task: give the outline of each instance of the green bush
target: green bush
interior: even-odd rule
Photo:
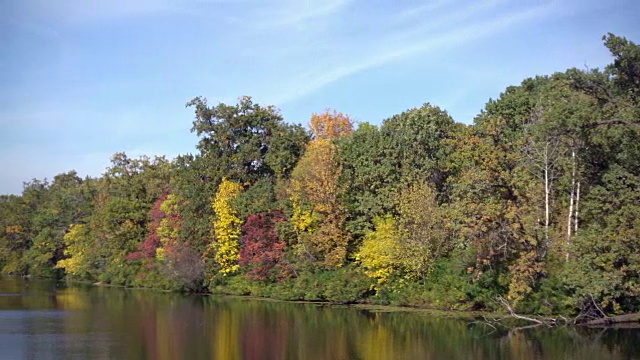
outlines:
[[[575,312],[575,302],[571,296],[567,293],[567,288],[561,279],[554,275],[541,279],[536,285],[533,291],[518,304],[517,310],[526,313],[543,315],[562,314],[571,314]]]

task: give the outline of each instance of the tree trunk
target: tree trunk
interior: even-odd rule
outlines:
[[[572,167],[571,184],[570,197],[568,217],[567,224],[567,236],[565,250],[565,260],[568,261],[570,256],[569,250],[571,243],[572,231],[573,227],[572,225],[574,214],[574,202],[576,183],[575,179],[576,175],[576,169],[575,150],[573,147],[571,156],[572,160]]]
[[[549,236],[550,214],[550,189],[549,166],[548,151],[548,147],[545,147],[544,161],[545,161],[544,171],[545,193],[545,247],[548,247],[549,243]]]
[[[580,181],[577,182],[576,195],[575,211],[574,224],[574,235],[577,235],[578,231],[579,208],[580,194]]]
[[[634,313],[630,314],[626,314],[617,316],[609,317],[602,318],[593,320],[583,323],[583,325],[593,326],[598,325],[606,325],[626,323],[640,323],[640,313]]]

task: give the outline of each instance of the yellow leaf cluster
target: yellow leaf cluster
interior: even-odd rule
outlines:
[[[63,254],[69,258],[60,261],[59,260],[55,267],[64,269],[68,274],[77,275],[82,275],[87,268],[87,255],[90,250],[90,242],[85,241],[85,233],[86,229],[84,224],[76,224],[71,226],[70,230],[65,234],[63,239],[66,249]]]
[[[310,142],[305,153],[292,173],[291,184],[289,192],[293,207],[292,223],[299,236],[299,241],[304,242],[308,241],[312,252],[324,256],[324,264],[331,268],[341,267],[346,259],[348,238],[342,229],[344,218],[342,209],[338,199],[338,181],[341,170],[336,158],[336,148],[331,139],[318,138]]]
[[[399,266],[398,259],[402,251],[402,248],[399,242],[399,234],[395,219],[389,216],[387,217],[374,219],[375,230],[367,234],[364,239],[361,248],[355,257],[364,269],[366,275],[377,280],[380,285],[389,280]]]
[[[309,125],[315,139],[335,139],[353,132],[353,120],[347,115],[334,110],[326,109],[323,113],[319,114],[313,113]]]
[[[175,239],[179,236],[179,230],[175,227],[171,226],[169,219],[165,218],[166,219],[162,219],[157,229],[157,232],[160,237],[160,240],[163,246],[170,242],[170,240]]]
[[[230,181],[225,178],[220,184],[212,205],[216,217],[214,223],[215,241],[212,245],[215,255],[215,260],[220,267],[219,272],[223,275],[229,275],[239,270],[238,259],[239,261],[239,250],[240,246],[239,241],[241,233],[241,220],[231,206],[231,201],[241,194],[243,189],[240,184]]]
[[[179,228],[171,224],[170,218],[165,218],[160,221],[159,225],[156,230],[156,231],[160,238],[161,247],[156,250],[156,259],[161,261],[165,260],[165,252],[164,247],[170,244],[174,244],[179,236]],[[179,199],[175,194],[169,194],[166,199],[160,206],[160,210],[168,216],[172,216],[178,213]]]
[[[299,233],[306,231],[310,228],[314,220],[313,217],[312,211],[303,208],[300,199],[292,198],[293,213],[291,220],[294,226],[294,229]]]
[[[413,279],[422,279],[432,270],[434,262],[439,258],[445,255],[452,248],[453,244],[450,240],[445,226],[446,220],[443,216],[445,210],[437,205],[436,192],[426,181],[416,181],[410,186],[400,192],[398,199],[399,221],[398,226],[402,240],[401,262],[408,278]]]
[[[156,259],[160,261],[164,261],[165,259],[165,250],[163,247],[160,247],[156,248]]]
[[[323,139],[320,139],[310,142],[305,153],[298,164],[292,175],[292,186],[291,197],[293,201],[312,203],[313,211],[321,213],[329,213],[333,211],[337,203],[337,185],[338,179],[341,169],[336,160],[335,146],[331,141]]]
[[[179,200],[179,198],[174,194],[169,194],[166,199],[160,206],[160,210],[162,211],[166,214],[173,214],[178,212]]]

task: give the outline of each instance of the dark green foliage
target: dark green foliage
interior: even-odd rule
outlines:
[[[640,306],[640,241],[640,177],[626,172],[618,166],[614,166],[603,178],[604,184],[595,188],[590,194],[584,213],[584,218],[591,219],[572,245],[571,258],[565,271],[567,285],[571,288],[577,301],[583,301],[592,297],[600,302],[605,309],[614,313],[634,311]]]
[[[310,137],[306,130],[299,125],[293,125],[281,123],[276,128],[271,134],[270,143],[270,147],[266,154],[264,159],[266,164],[277,178],[288,178],[293,170],[299,158],[302,156],[305,146],[309,142]]]
[[[346,223],[347,230],[359,237],[363,236],[366,231],[372,229],[374,217],[393,212],[393,194],[389,192],[391,183],[390,175],[396,171],[391,163],[381,160],[385,158],[384,139],[376,126],[365,123],[359,126],[357,130],[341,139],[338,143],[340,162],[343,168],[340,181],[342,185],[341,196],[348,212]]]
[[[372,281],[361,272],[362,271],[354,266],[348,266],[332,271],[304,272],[299,274],[297,278],[289,280],[277,286],[278,289],[282,289],[278,297],[288,300],[327,301],[342,303],[348,303],[357,302],[370,293],[370,289],[372,285]]]
[[[236,210],[239,217],[244,221],[252,214],[265,213],[278,208],[278,204],[274,186],[273,179],[266,178],[258,181],[252,186],[243,191],[238,197],[232,200],[232,207]]]
[[[236,276],[228,278],[225,283],[210,288],[215,293],[238,295],[248,295],[295,301],[327,301],[337,303],[353,303],[361,301],[372,293],[370,289],[372,282],[357,268],[350,266],[333,271],[307,272],[300,273],[299,277],[278,283],[267,284],[250,280],[242,276]]]
[[[572,297],[568,295],[565,283],[566,278],[561,278],[562,274],[558,274],[556,271],[551,276],[541,279],[533,292],[528,295],[525,299],[518,304],[517,310],[524,313],[532,314],[536,314],[548,316],[556,314],[562,314],[569,315],[574,313],[576,302]]]
[[[434,269],[424,281],[418,282],[396,279],[380,287],[375,296],[371,298],[372,302],[388,305],[422,307],[450,310],[469,310],[481,307],[472,301],[476,299],[471,295],[474,285],[470,280],[470,274],[466,273],[464,268],[455,260],[440,260],[434,265]]]
[[[623,37],[616,36],[610,33],[603,37],[604,43],[614,57],[614,62],[606,67],[606,74],[612,78],[612,87],[617,97],[628,99],[631,106],[635,106],[637,111],[637,107],[640,106],[640,47],[632,42]]]
[[[24,203],[22,197],[11,195],[2,195],[0,198],[0,270],[5,273],[20,274],[26,274],[28,271],[26,263],[22,258],[24,253],[28,250],[31,245],[31,237],[28,230],[29,226],[30,216],[27,212],[28,208]]]
[[[411,184],[418,180],[425,180],[432,184],[437,190],[441,189],[448,175],[444,166],[444,160],[454,151],[446,140],[450,138],[456,127],[455,123],[448,113],[436,106],[426,103],[422,107],[409,110],[385,120],[380,129],[384,144],[384,154],[383,163],[387,162],[390,169],[395,169],[387,177],[387,181],[390,187],[397,189],[401,184]]]
[[[216,178],[211,176],[212,172],[206,159],[199,155],[183,155],[175,159],[173,164],[174,170],[171,176],[172,192],[182,200],[179,212],[184,220],[180,232],[180,238],[189,240],[190,244],[198,253],[202,254],[212,239],[212,233],[211,224],[213,216],[211,205],[211,200],[214,196],[218,185],[221,179]]]
[[[241,97],[237,105],[218,104],[214,107],[209,107],[206,99],[199,97],[193,99],[187,105],[195,108],[196,119],[193,123],[192,131],[200,137],[198,147],[203,157],[207,158],[214,172],[203,176],[214,176],[213,181],[220,181],[214,177],[227,177],[240,183],[253,182],[261,178],[274,175],[285,176],[292,170],[308,138],[301,127],[284,124],[283,119],[276,108],[272,106],[264,107],[254,103],[249,96]]]
[[[348,213],[346,228],[359,239],[368,230],[372,229],[372,221],[374,217],[389,214],[397,215],[397,197],[403,187],[419,181],[427,181],[439,191],[439,198],[445,198],[444,189],[445,181],[449,174],[445,165],[447,158],[454,149],[448,141],[457,127],[452,118],[444,111],[427,103],[421,107],[409,110],[385,120],[380,128],[365,123],[360,125],[356,131],[340,140],[338,144],[340,162],[343,168],[341,179],[341,196]]]

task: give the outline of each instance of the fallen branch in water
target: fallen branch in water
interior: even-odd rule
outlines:
[[[592,321],[605,321],[609,318],[599,306],[595,300],[592,295],[589,295],[590,302],[584,302],[581,308],[580,314],[574,319],[574,324],[583,324],[588,323]],[[588,319],[586,320],[580,320],[582,319]]]
[[[491,327],[494,329],[499,325],[503,325],[501,321],[510,318],[526,321],[534,324],[514,328],[510,329],[514,331],[542,326],[553,327],[561,324],[565,325],[570,323],[570,320],[563,316],[559,316],[556,318],[534,318],[521,315],[516,313],[509,302],[501,296],[499,296],[498,301],[508,312],[508,317],[490,319],[484,318],[483,324]]]
[[[533,322],[539,325],[544,325],[542,324],[549,325],[543,321],[536,319],[520,315],[514,312],[508,301],[501,296],[499,296],[498,299],[501,304],[507,309],[510,315],[514,318],[528,321]]]
[[[633,314],[628,314],[609,317],[602,318],[588,321],[580,325],[594,326],[607,325],[629,323],[640,323],[640,313],[631,313]]]
[[[496,301],[505,308],[508,314],[507,316],[500,318],[494,318],[490,319],[483,315],[483,321],[477,321],[473,323],[479,323],[491,327],[495,332],[498,326],[505,327],[503,321],[510,318],[526,321],[532,323],[531,325],[510,328],[509,332],[542,326],[553,327],[555,326],[566,325],[606,326],[618,324],[640,324],[640,313],[636,313],[613,316],[607,316],[591,296],[591,302],[585,304],[580,314],[572,320],[560,315],[556,317],[536,318],[521,315],[515,312],[509,301],[499,295]]]

